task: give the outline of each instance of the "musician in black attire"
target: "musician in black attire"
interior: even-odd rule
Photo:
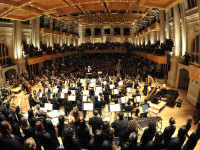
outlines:
[[[53,95],[53,99],[49,100],[51,101],[51,104],[53,104],[53,109],[55,110],[59,110],[60,106],[60,105],[56,97],[54,96],[56,95]]]
[[[97,116],[98,114],[98,110],[94,110],[93,115],[94,113],[94,117],[90,118],[89,119],[89,125],[93,126],[92,127],[92,133],[94,134],[97,129],[101,130],[99,129],[101,129],[101,124],[102,126],[103,122],[102,118]]]
[[[100,101],[98,101],[98,97],[96,96],[95,95],[94,108],[95,109],[96,109],[99,111],[100,117],[102,113],[102,102]]]

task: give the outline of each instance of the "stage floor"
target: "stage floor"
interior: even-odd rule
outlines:
[[[169,119],[170,117],[174,117],[176,121],[176,130],[174,135],[172,136],[176,136],[178,132],[178,130],[181,126],[186,124],[187,118],[189,115],[193,117],[194,115],[198,113],[198,110],[187,101],[186,98],[187,91],[179,89],[178,88],[179,94],[179,95],[178,99],[182,99],[183,101],[181,108],[175,106],[174,108],[169,107],[167,106],[157,114],[151,113],[151,115],[157,115],[162,117],[162,127],[161,131],[163,132],[164,128],[169,125]],[[19,101],[20,98],[21,100],[21,107],[20,105],[21,110],[23,113],[27,113],[28,108],[29,110],[28,94],[25,95],[25,94],[23,91],[18,94],[15,94],[15,99],[14,97],[13,103],[16,105],[18,105]],[[104,109],[102,111],[102,118],[109,118],[110,123],[111,123],[115,120],[113,119],[118,119],[115,117],[115,113],[109,113],[108,110],[108,105],[106,105]],[[40,85],[42,84],[39,84],[32,87],[32,91],[35,90],[38,92],[39,90],[44,88]],[[189,132],[189,135],[193,132],[195,131],[197,126],[192,123],[192,126]],[[141,100],[143,101],[145,98],[142,93],[143,87],[143,83],[142,83],[139,88],[140,92],[142,95]],[[87,121],[89,117],[93,116],[92,112],[88,112],[86,118]],[[198,142],[198,144],[195,149],[195,150],[199,150],[200,148],[200,142]],[[139,141],[143,132],[141,129],[139,132]],[[171,88],[171,87],[167,85],[167,88]],[[132,92],[135,92],[134,88],[133,90],[132,88]],[[162,89],[162,84],[160,84],[160,85]],[[118,147],[114,147],[117,149],[118,149]],[[60,137],[59,140],[60,141],[61,141]],[[63,108],[60,109],[63,110]]]

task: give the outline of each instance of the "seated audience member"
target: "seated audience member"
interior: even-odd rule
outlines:
[[[177,137],[172,138],[169,144],[169,146],[168,150],[181,150],[181,149],[186,138],[185,132],[186,128],[183,126],[179,129]]]
[[[148,127],[148,128],[144,130],[144,132],[140,140],[141,144],[142,144],[142,147],[146,147],[146,145],[149,141],[153,140],[154,137],[156,132],[156,122],[152,120],[150,122],[149,120]]]
[[[100,130],[96,130],[94,134],[94,139],[90,141],[88,150],[112,150],[112,145],[109,141],[105,141],[103,138],[102,132]]]
[[[0,133],[1,131],[0,137],[0,141],[1,149],[4,150],[23,150],[23,145],[19,137],[16,136],[12,134],[12,128],[10,124],[6,121],[2,121],[1,123],[0,121]]]
[[[130,133],[130,134],[127,142],[121,146],[121,150],[138,150],[139,149],[139,145],[137,143],[138,138],[138,134],[134,132]]]
[[[190,135],[189,138],[186,143],[183,149],[184,150],[193,150],[196,146],[200,138],[200,129],[198,126],[197,130]],[[200,125],[200,122],[199,123]]]
[[[21,140],[22,138],[22,134],[21,136],[20,128],[17,122],[16,123],[13,115],[14,114],[10,114],[8,117],[8,120],[12,128],[12,134],[19,137]]]
[[[103,122],[102,129],[102,134],[104,138],[104,140],[109,141],[111,144],[113,141],[113,137],[114,139],[113,134],[113,130],[111,129],[108,121],[104,121],[106,122]]]
[[[81,120],[80,121],[79,126],[77,128],[77,132],[76,136],[79,141],[81,148],[88,149],[89,143],[91,139],[90,133],[88,127],[87,127],[84,119],[83,119]]]
[[[163,150],[164,148],[164,143],[163,138],[164,140],[163,135],[163,133],[159,131],[158,131],[155,136],[154,140],[148,142],[146,148],[144,149],[151,150]]]
[[[27,139],[24,141],[24,150],[37,150],[36,144],[35,140],[31,137]]]
[[[64,123],[65,119],[63,115],[61,115],[60,117],[59,115],[57,127],[58,131],[58,137],[61,137],[62,136],[62,132],[65,124]]]
[[[73,129],[69,126],[65,126],[63,130],[62,140],[65,150],[81,150],[81,148],[78,140],[73,138],[74,133]]]
[[[41,121],[37,121],[35,127],[35,133],[37,138],[42,146],[43,146],[44,150],[56,150],[57,148],[56,142],[54,140],[50,133],[46,132],[46,131]]]
[[[187,121],[186,125],[183,126],[187,129],[185,130],[186,132],[186,136],[189,137],[188,134],[189,129],[190,130],[192,122],[192,117],[190,115],[187,119]]]
[[[101,126],[103,123],[103,122],[102,118],[97,116],[98,114],[98,110],[94,110],[93,112],[94,116],[95,117],[89,118],[89,125],[93,126],[92,127],[92,133],[94,134],[97,129],[101,130]]]
[[[123,141],[123,137],[128,124],[128,119],[123,117],[125,116],[124,115],[121,111],[119,114],[119,119],[114,121],[111,125],[112,128],[114,128],[114,135],[115,137],[119,137],[120,141],[120,143],[121,145]]]
[[[175,124],[175,120],[172,116],[169,120],[169,126],[165,128],[163,133],[164,137],[164,142],[166,149],[168,147],[172,136],[174,133],[176,129],[176,126],[173,124]]]

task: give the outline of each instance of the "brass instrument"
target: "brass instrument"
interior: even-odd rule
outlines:
[[[147,95],[146,99],[150,99],[152,95],[155,91],[157,89],[158,85],[157,81],[154,81],[154,80],[149,74],[147,79],[148,87],[149,87],[150,80],[152,84],[155,84],[155,86],[151,91],[149,94],[149,90],[147,87]]]

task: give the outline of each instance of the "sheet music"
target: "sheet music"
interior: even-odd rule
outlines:
[[[70,83],[70,87],[75,87],[75,84],[74,83]]]
[[[140,96],[136,96],[136,102],[140,102]]]
[[[103,81],[103,84],[106,85],[108,83],[105,81]]]
[[[114,84],[110,84],[112,85],[109,85],[110,89],[113,89],[114,88]]]
[[[38,97],[41,98],[42,98],[42,94],[44,93],[39,93]]]
[[[151,87],[149,85],[148,90],[151,91]]]
[[[99,91],[95,91],[95,96],[100,96],[98,95],[103,92]]]
[[[94,90],[98,91],[102,91],[102,87],[96,87],[96,89]]]
[[[118,94],[118,92],[119,94],[118,89],[113,89],[113,93],[116,94]]]
[[[68,89],[63,88],[62,91],[62,93],[68,93]]]
[[[75,101],[76,100],[76,96],[68,96],[68,100],[71,101]]]
[[[61,93],[60,98],[64,99],[65,95],[65,93]]]
[[[44,92],[48,92],[48,88],[46,88],[45,87]]]
[[[96,85],[96,83],[90,83],[89,86],[91,87],[95,87]]]
[[[131,88],[129,86],[127,89],[128,94],[129,93],[131,93]]]
[[[96,79],[92,79],[91,78],[90,83],[95,83],[96,81]]]
[[[21,104],[21,99],[19,99],[19,103],[18,101],[19,107]]]
[[[47,110],[53,110],[53,105],[48,103],[44,103],[44,108]]]
[[[83,95],[89,95],[89,90],[84,90],[83,93]]]
[[[53,93],[57,93],[58,92],[58,88],[54,88],[53,91]]]
[[[71,90],[71,94],[74,95],[76,95],[76,91],[75,90]]]
[[[85,102],[89,101],[88,100],[88,96],[83,96],[83,97],[82,101]]]
[[[121,97],[121,103],[126,103],[126,98],[125,97]]]
[[[121,111],[120,104],[111,104],[110,106],[109,104],[110,112],[117,112]]]
[[[83,108],[84,110],[93,111],[93,107],[94,107],[93,103],[83,103]]]
[[[120,81],[119,83],[118,81],[118,85],[121,86],[124,84]]]

